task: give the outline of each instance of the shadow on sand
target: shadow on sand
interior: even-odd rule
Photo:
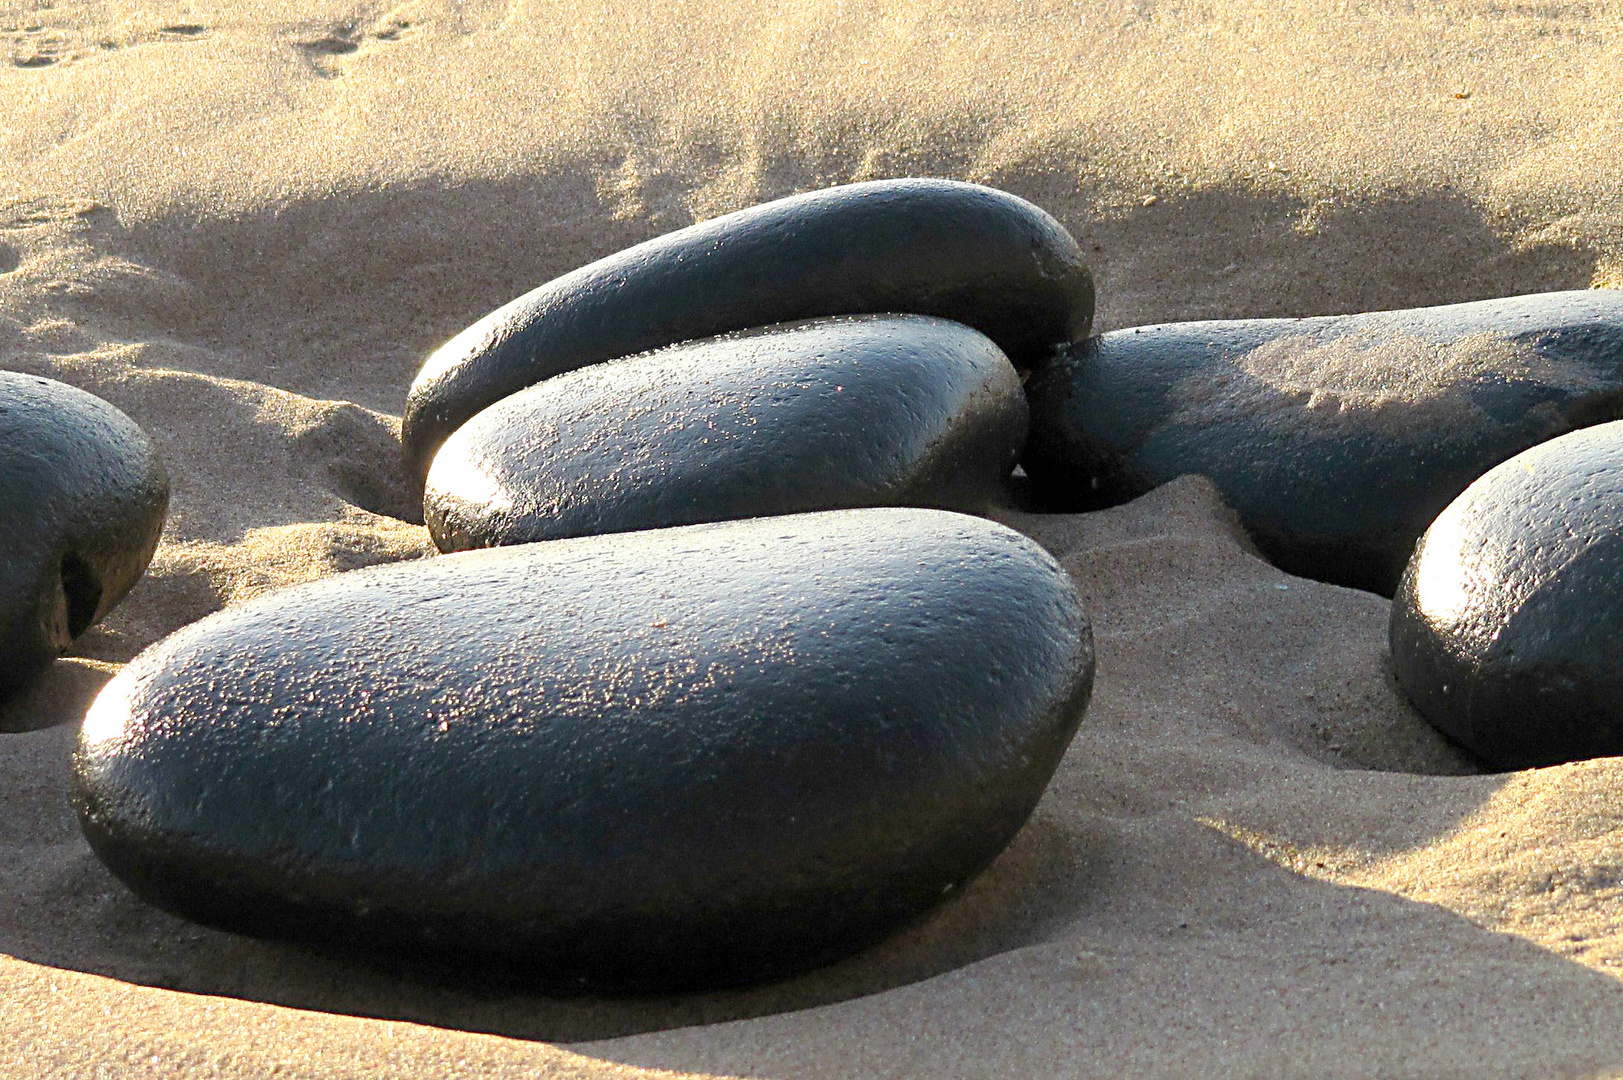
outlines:
[[[0,951],[28,961],[160,987],[565,1043],[666,1031],[601,1053],[638,1064],[688,1068],[810,1071],[826,1047],[769,1048],[799,1031],[790,1012],[828,1004],[854,1017],[864,996],[892,990],[911,1016],[927,1018],[901,1034],[923,1047],[919,1074],[950,1075],[956,1023],[975,1015],[1014,1038],[1033,1038],[1032,1016],[1063,1027],[1085,1066],[1241,1065],[1222,1048],[1236,1023],[1347,1033],[1316,1047],[1282,1047],[1301,1072],[1348,1063],[1347,1047],[1365,1046],[1365,1074],[1428,1056],[1427,1025],[1477,1049],[1474,1063],[1516,1063],[1540,1048],[1561,1047],[1560,1069],[1623,1070],[1623,987],[1605,975],[1431,905],[1295,874],[1196,821],[1195,801],[1257,783],[1306,782],[1329,815],[1359,804],[1372,821],[1406,813],[1381,784],[1411,785],[1413,798],[1451,792],[1404,842],[1430,844],[1491,797],[1502,778],[1371,775],[1226,732],[1208,744],[1172,736],[1158,746],[1156,710],[1112,693],[1111,636],[1139,584],[1169,573],[1177,530],[1122,541],[1149,545],[1141,578],[1123,577],[1100,604],[1101,693],[1044,805],[1007,852],[964,894],[887,943],[842,963],[767,987],[643,1000],[553,998],[481,970],[420,966],[252,940],[193,926],[142,904],[101,868],[81,838],[66,801],[74,715],[95,678],[67,679],[48,712],[0,737],[8,914],[0,922]],[[584,168],[579,174],[355,192],[287,204],[242,218],[126,229],[115,224],[96,242],[210,294],[179,326],[155,327],[138,298],[114,293],[83,301],[130,340],[161,331],[196,343],[207,374],[250,379],[395,412],[423,354],[475,317],[545,279],[685,221],[675,194],[635,224],[614,220]],[[1106,326],[1185,318],[1302,315],[1458,301],[1590,284],[1594,254],[1561,244],[1514,247],[1465,198],[1445,192],[1333,206],[1242,190],[1196,190],[1120,216],[1091,221],[1086,192],[1053,193],[1036,171],[997,180],[1053,211],[1094,251]],[[1195,727],[1223,711],[1224,671],[1265,664],[1237,634],[1204,684],[1170,688],[1164,703]],[[1365,634],[1381,619],[1378,599],[1306,583],[1325,604],[1354,603]],[[1167,621],[1167,641],[1212,641],[1211,616],[1198,610]],[[858,1040],[842,1072],[879,1076],[881,1048]],[[769,1015],[759,1028],[716,1036],[673,1029]],[[1113,284],[1142,297],[1153,282],[1154,301],[1112,301]],[[782,184],[761,198],[788,193],[797,174],[767,171]],[[389,289],[357,296],[354,282],[391,281]],[[1272,985],[1262,1011],[1236,1012]],[[302,352],[299,365],[276,363],[291,348]],[[1227,602],[1246,606],[1243,580]]]

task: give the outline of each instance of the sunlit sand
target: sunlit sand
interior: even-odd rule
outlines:
[[[648,237],[763,200],[850,180],[925,174],[993,184],[1039,204],[1076,234],[1099,282],[1098,329],[1184,319],[1328,314],[1623,284],[1623,3],[1352,5],[1327,0],[1067,3],[1019,0],[660,3],[153,4],[0,2],[0,367],[49,375],[107,398],[150,431],[175,483],[168,532],[145,580],[29,697],[0,711],[0,1000],[0,1063],[16,1077],[886,1077],[1623,1075],[1623,769],[1614,758],[1507,775],[1478,775],[1408,709],[1388,673],[1385,599],[1286,576],[1256,557],[1208,483],[1190,477],[1100,515],[1003,518],[1043,542],[1072,573],[1096,632],[1099,679],[1090,713],[1034,818],[989,872],[922,924],[834,968],[746,991],[648,1000],[547,999],[522,988],[207,931],[146,907],[103,870],[81,838],[64,793],[77,724],[100,685],[146,644],[231,602],[360,566],[429,555],[416,485],[396,443],[405,389],[427,355],[478,316],[549,278]],[[1402,382],[1335,392],[1388,407]]]

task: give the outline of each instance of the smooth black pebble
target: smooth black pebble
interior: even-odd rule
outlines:
[[[1436,727],[1497,768],[1514,769],[1623,753],[1623,421],[1564,435],[1506,461],[1469,486],[1430,526],[1407,567],[1393,604],[1389,644],[1399,682],[1418,710]]]
[[[32,682],[89,627],[99,621],[138,581],[157,547],[167,508],[170,484],[147,436],[134,421],[103,399],[51,379],[0,371],[0,507],[4,507],[6,530],[0,549],[0,698],[11,696]]]
[[[979,512],[1000,500],[1027,431],[1027,404],[1017,374],[1001,351],[987,337],[959,323],[925,316],[861,316],[808,322],[697,342],[573,371],[505,398],[462,426],[442,447],[428,476],[423,514],[437,545],[444,551],[770,515],[869,506],[921,506]]]
[[[1065,572],[1029,538],[979,518],[928,509],[862,509],[521,545],[356,571],[270,595],[187,627],[129,663],[89,710],[75,759],[75,801],[86,836],[102,860],[140,895],[179,914],[229,929],[406,951],[494,956],[560,988],[676,988],[745,982],[822,963],[871,944],[958,890],[997,855],[1031,813],[1087,706],[1093,667],[1090,631]]]
[[[431,356],[414,381],[406,402],[401,436],[410,457],[425,475],[436,450],[452,431],[485,407],[535,382],[583,366],[684,341],[779,323],[834,315],[895,312],[935,315],[968,324],[992,338],[1018,366],[1032,367],[1057,345],[1083,339],[1090,330],[1094,304],[1093,280],[1074,239],[1053,217],[1027,201],[996,189],[945,180],[906,179],[862,183],[815,191],[748,208],[650,240],[574,271],[523,295],[470,326]]]
[[[1089,509],[1125,501],[1185,472],[1212,478],[1267,557],[1290,573],[1391,595],[1419,536],[1444,506],[1486,470],[1526,448],[1567,431],[1623,416],[1623,292],[1573,291],[1420,309],[1317,318],[1197,322],[1131,328],[1101,335],[1068,352],[1030,379],[1031,434],[1022,463],[1040,500],[1052,508]]]

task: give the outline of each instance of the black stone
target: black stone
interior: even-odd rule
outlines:
[[[1613,422],[1563,436],[1507,460],[1472,484],[1429,528],[1408,565],[1393,604],[1390,648],[1399,682],[1418,710],[1435,726],[1498,768],[1521,768],[1623,753],[1623,423]]]
[[[1090,509],[1125,501],[1183,473],[1203,473],[1215,482],[1266,556],[1290,573],[1391,594],[1418,537],[1448,502],[1487,469],[1524,449],[1567,431],[1623,416],[1623,293],[1579,290],[1431,308],[1319,318],[1197,322],[1142,327],[1106,333],[1066,353],[1030,380],[1031,434],[1022,461],[1039,499],[1051,508]]]
[[[81,634],[105,615],[141,577],[158,543],[167,509],[169,483],[147,436],[129,417],[102,399],[52,379],[0,371],[0,503],[5,515],[5,537],[0,549],[0,700],[21,690],[41,674]]]
[[[989,338],[961,324],[926,316],[858,316],[789,325],[706,340],[580,369],[528,388],[484,410],[446,440],[428,476],[423,516],[442,551],[780,514],[868,506],[923,506],[981,512],[1000,499],[1026,434],[1027,405],[1016,371]]]
[[[653,239],[572,272],[521,296],[472,325],[431,356],[412,385],[404,411],[402,438],[408,454],[424,474],[442,440],[476,412],[528,385],[579,367],[684,341],[788,321],[834,315],[894,312],[935,315],[966,323],[988,335],[1020,366],[1032,366],[1056,345],[1085,338],[1091,324],[1094,294],[1091,276],[1073,237],[1047,213],[1022,199],[995,189],[943,180],[909,179],[856,184],[811,192],[745,209]]]
[[[819,964],[872,943],[958,889],[998,854],[1030,813],[1075,730],[1092,687],[1091,635],[1065,572],[1030,539],[979,518],[925,509],[861,509],[522,545],[350,572],[231,608],[182,630],[128,664],[88,712],[75,762],[75,805],[96,854],[142,897],[195,920],[248,932],[522,964],[543,985],[618,989],[732,984]]]

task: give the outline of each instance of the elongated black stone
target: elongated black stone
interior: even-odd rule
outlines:
[[[573,371],[500,400],[456,431],[439,450],[427,481],[424,518],[442,551],[769,515],[868,506],[922,506],[978,512],[999,499],[1025,437],[1027,406],[1018,377],[1001,351],[986,336],[955,322],[925,316],[858,316],[795,324],[691,343]]]
[[[1623,416],[1623,293],[1577,290],[1431,308],[1318,318],[1196,322],[1125,329],[1097,336],[1036,375],[1028,385],[1032,430],[1022,462],[1041,498],[1057,508],[1092,508],[1130,499],[1182,473],[1202,473],[1215,481],[1266,556],[1291,573],[1391,594],[1418,537],[1448,502],[1487,469],[1534,444],[1573,429]]]
[[[1085,338],[1091,324],[1094,296],[1092,278],[1073,237],[1047,213],[1022,199],[995,189],[944,180],[910,179],[862,183],[811,192],[741,210],[637,245],[545,284],[473,324],[430,357],[411,386],[404,412],[402,438],[408,453],[425,475],[437,448],[451,432],[483,408],[535,382],[582,366],[675,343],[782,322],[833,315],[892,312],[936,315],[968,324],[992,338],[1018,365],[1032,366],[1056,345]]]
[[[1407,568],[1392,607],[1391,650],[1398,679],[1414,705],[1430,722],[1498,768],[1521,768],[1623,753],[1623,423],[1612,422],[1556,438],[1506,461],[1469,486],[1430,526]]]
[[[169,483],[147,436],[128,416],[98,397],[51,379],[0,371],[0,504],[6,521],[0,553],[0,699],[27,686],[84,631],[100,620],[141,577],[158,543],[168,503]]]
[[[143,897],[183,915],[231,929],[393,949],[495,956],[560,985],[623,988],[736,983],[814,965],[863,947],[925,911],[981,870],[1022,826],[1064,751],[1086,706],[1092,679],[1091,635],[1065,572],[1030,539],[982,519],[939,511],[874,509],[791,516],[482,550],[339,575],[221,612],[177,633],[131,662],[89,710],[75,762],[75,799],[86,836],[105,863]]]

